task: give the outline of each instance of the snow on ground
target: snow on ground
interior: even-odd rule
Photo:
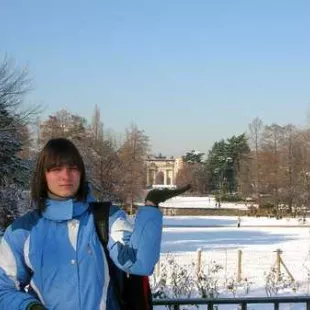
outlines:
[[[222,226],[229,226],[236,227],[238,222],[238,217],[222,216],[164,216],[164,226],[190,226],[199,227]],[[240,217],[241,227],[266,226],[295,226],[304,227],[310,224],[310,219],[307,218],[305,224],[301,218],[284,218],[277,220],[276,218],[260,217]]]
[[[267,275],[276,261],[276,250],[280,248],[283,252],[282,257],[283,261],[299,286],[296,293],[300,295],[310,294],[308,274],[310,270],[310,242],[309,227],[295,219],[284,219],[280,220],[265,218],[241,218],[241,227],[237,228],[237,217],[193,217],[179,216],[177,217],[164,217],[165,228],[163,233],[161,262],[164,262],[168,253],[172,253],[180,264],[189,265],[192,261],[197,262],[197,249],[201,248],[203,265],[207,268],[211,261],[215,261],[223,267],[222,272],[218,275],[220,283],[224,284],[225,280],[235,279],[237,272],[237,261],[238,250],[242,250],[242,278],[247,280],[250,285],[250,291],[247,295],[244,289],[237,289],[237,296],[266,296],[265,285]],[[302,304],[281,306],[280,309],[306,309]],[[272,305],[253,305],[248,309],[273,309]],[[279,291],[278,295],[290,295],[295,294],[291,289]],[[231,292],[223,289],[221,297],[233,297]],[[238,309],[231,305],[218,307],[220,309]],[[214,224],[218,227],[206,227]],[[198,309],[207,309],[202,306]]]
[[[209,197],[187,197],[179,196],[168,200],[165,202],[160,204],[161,207],[166,208],[218,208],[218,205],[216,203],[215,198],[211,196]],[[249,205],[249,202],[248,204],[242,203],[225,202],[221,203],[221,208],[231,208],[236,209],[247,210]]]

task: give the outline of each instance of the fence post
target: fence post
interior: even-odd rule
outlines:
[[[242,302],[241,305],[241,310],[247,310],[247,303],[246,302]]]
[[[159,278],[160,276],[160,257],[156,265],[156,271],[155,272],[156,278]]]
[[[237,276],[237,283],[240,283],[241,279],[242,271],[242,250],[238,250],[238,263],[237,267],[238,265]]]
[[[202,251],[201,249],[197,249],[197,264],[196,268],[197,276],[200,272],[201,268],[201,259]]]
[[[293,276],[290,272],[285,264],[282,259],[282,257],[280,257],[280,262],[290,278],[291,281],[294,282],[295,282],[295,280]]]

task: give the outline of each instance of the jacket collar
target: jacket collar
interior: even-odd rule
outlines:
[[[89,207],[89,203],[96,201],[92,195],[88,195],[86,202],[78,201],[74,199],[60,200],[46,199],[46,207],[42,214],[44,218],[55,221],[60,221],[69,220],[77,217],[87,211]]]

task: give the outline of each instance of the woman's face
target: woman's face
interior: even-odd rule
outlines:
[[[52,168],[45,173],[46,180],[48,189],[51,193],[61,197],[68,198],[76,195],[78,191],[80,184],[81,173],[76,166],[63,165],[56,167]]]

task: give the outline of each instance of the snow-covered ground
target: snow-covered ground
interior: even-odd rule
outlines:
[[[214,196],[206,197],[185,197],[181,196],[179,197],[175,197],[166,201],[166,202],[160,204],[161,207],[166,208],[218,208],[218,204],[217,206]],[[221,208],[229,208],[245,210],[248,208],[249,204],[241,203],[225,202],[221,203]]]
[[[191,263],[197,261],[197,249],[202,249],[202,266],[207,270],[213,260],[224,268],[217,276],[221,290],[221,297],[234,297],[230,290],[225,289],[224,283],[237,277],[238,250],[242,250],[242,273],[243,285],[246,278],[249,288],[248,294],[241,286],[236,291],[236,296],[266,296],[266,277],[276,262],[276,250],[281,249],[284,253],[280,256],[299,287],[295,293],[292,289],[279,290],[278,295],[290,295],[295,294],[304,295],[310,293],[310,281],[308,277],[310,270],[310,240],[309,227],[297,219],[291,219],[285,218],[281,220],[266,218],[255,218],[241,217],[241,227],[237,229],[237,217],[197,217],[180,216],[176,217],[164,217],[165,226],[163,234],[161,262],[165,264],[168,253],[172,253],[179,264],[186,266],[189,271]],[[248,309],[273,309],[272,305],[253,305]],[[297,305],[292,306],[288,305],[279,309],[305,309],[303,305]],[[218,307],[220,309],[238,309],[231,305]],[[282,265],[280,270],[287,274]],[[202,307],[198,309],[207,309]]]
[[[179,226],[209,227],[215,226],[219,227],[226,226],[236,227],[238,222],[238,217],[222,216],[164,216],[164,226]],[[303,224],[303,219],[299,218],[284,218],[277,220],[276,218],[258,217],[240,217],[240,221],[241,227],[266,226],[270,227],[289,226],[293,226],[304,227],[310,225],[310,220],[308,217]]]

